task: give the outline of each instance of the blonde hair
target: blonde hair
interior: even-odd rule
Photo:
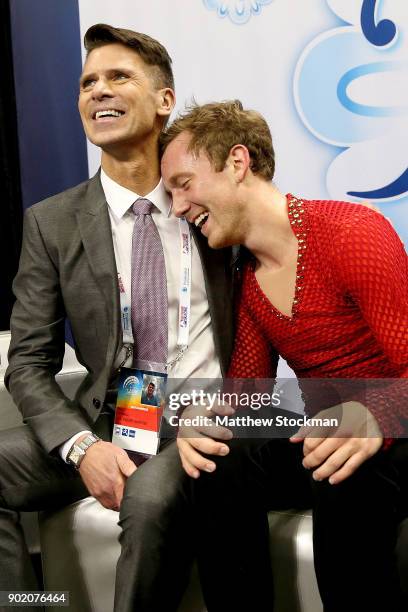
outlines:
[[[210,160],[217,171],[223,170],[230,151],[234,145],[241,144],[247,147],[250,155],[252,172],[268,180],[272,180],[275,168],[275,157],[270,130],[264,118],[257,112],[253,110],[244,110],[242,104],[239,100],[210,103],[201,106],[194,103],[181,113],[162,134],[160,140],[161,155],[169,144],[182,132],[187,131],[191,136],[188,150],[196,154],[203,150]]]

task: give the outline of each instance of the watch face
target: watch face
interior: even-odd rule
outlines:
[[[84,454],[78,447],[74,447],[69,456],[69,460],[75,465],[77,465],[81,456]]]

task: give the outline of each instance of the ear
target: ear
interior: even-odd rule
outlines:
[[[171,113],[175,105],[175,95],[174,91],[170,88],[164,88],[157,91],[158,99],[158,103],[157,114],[162,117],[168,117]]]
[[[229,165],[233,170],[237,183],[242,182],[250,168],[250,164],[251,162],[249,152],[246,146],[241,144],[237,144],[232,147],[227,158],[226,165]]]

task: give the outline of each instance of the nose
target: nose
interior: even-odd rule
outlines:
[[[102,76],[98,78],[94,85],[92,89],[92,98],[99,100],[105,97],[113,97],[114,94],[112,90],[110,85],[109,80]]]
[[[172,203],[173,211],[176,217],[181,217],[185,216],[188,211],[189,211],[191,207],[190,203],[183,193],[177,193],[177,189],[172,192]]]

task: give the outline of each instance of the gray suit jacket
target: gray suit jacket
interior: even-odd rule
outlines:
[[[107,204],[98,174],[92,179],[31,207],[25,214],[23,242],[19,271],[13,285],[16,300],[11,319],[12,336],[5,382],[26,423],[31,427],[47,452],[51,452],[79,430],[89,428],[99,415],[109,383],[115,375],[114,365],[122,345],[119,296],[113,245]],[[224,374],[227,368],[232,348],[232,309],[231,252],[227,250],[211,251],[201,233],[193,232],[202,262],[214,333],[214,340]],[[64,350],[66,316],[70,321],[78,359],[89,371],[72,402],[67,399],[55,381],[55,375],[61,369]]]

